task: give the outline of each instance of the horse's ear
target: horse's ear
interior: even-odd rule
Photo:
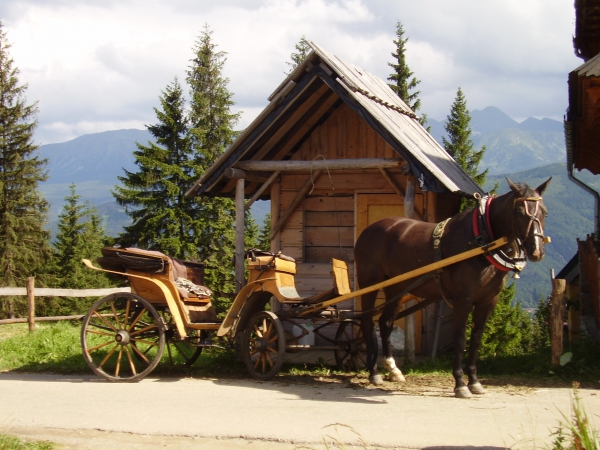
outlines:
[[[519,194],[520,194],[520,190],[521,191],[518,186],[514,183],[507,177],[506,178],[506,179],[511,190]]]
[[[540,185],[536,190],[541,196],[546,189],[548,185],[552,178],[551,176],[547,181]]]

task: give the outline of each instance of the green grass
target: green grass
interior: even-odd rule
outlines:
[[[78,320],[73,322],[39,323],[34,333],[28,333],[27,324],[0,325],[0,371],[15,371],[35,373],[92,374],[83,358],[79,338],[81,324]],[[493,379],[503,384],[508,378],[520,378],[534,384],[571,386],[573,380],[588,386],[598,387],[600,383],[600,345],[585,341],[568,349],[574,354],[572,360],[563,367],[551,367],[549,350],[545,349],[532,354],[516,356],[487,358],[481,359],[478,364],[478,375],[488,382]],[[169,365],[166,350],[161,363],[151,374],[159,376],[234,377],[249,377],[244,363],[238,359],[232,350],[204,349],[195,365],[190,367]],[[441,354],[436,361],[426,360],[416,364],[403,366],[402,370],[406,375],[451,377],[452,354]],[[321,361],[314,364],[284,364],[280,373],[285,376],[335,377],[345,374]]]
[[[578,386],[575,383],[572,402],[572,411],[570,417],[561,411],[564,419],[560,424],[557,430],[554,434],[553,450],[600,450],[600,446],[599,433],[594,427],[585,409],[577,390]]]
[[[42,441],[23,441],[14,437],[4,434],[0,434],[0,450],[51,450],[57,448],[55,444],[50,442]]]

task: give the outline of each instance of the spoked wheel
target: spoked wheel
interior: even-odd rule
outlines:
[[[160,312],[167,325],[167,329],[165,333],[165,340],[167,355],[171,366],[190,366],[194,364],[202,352],[202,348],[193,346],[188,340],[185,341],[181,341],[174,321],[171,312],[167,310]],[[196,336],[191,336],[190,340],[200,339],[200,334]],[[193,333],[199,333],[201,331],[193,330],[188,330],[188,334]]]
[[[84,358],[91,369],[98,375],[112,381],[139,381],[151,372],[160,361],[164,350],[165,340],[164,323],[153,306],[146,300],[134,294],[126,293],[116,293],[105,297],[94,303],[84,318],[81,333],[81,344]]]
[[[349,372],[353,371],[357,372],[363,370],[366,366],[366,346],[360,326],[357,322],[347,321],[341,323],[336,333],[335,339],[337,347],[334,353],[338,370]]]
[[[280,321],[276,315],[268,311],[261,311],[254,315],[251,319],[243,335],[243,344],[244,360],[247,368],[251,375],[258,380],[267,380],[275,376],[281,368],[284,360],[285,346],[285,336],[283,327]]]

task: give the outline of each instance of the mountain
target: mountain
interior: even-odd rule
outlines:
[[[471,118],[472,140],[476,149],[486,146],[486,150],[480,167],[489,169],[490,174],[512,173],[559,162],[565,161],[566,151],[563,126],[562,122],[546,118],[542,119],[529,118],[520,123],[514,120],[496,107],[491,106],[481,110],[475,110],[471,112]],[[427,125],[431,127],[431,135],[442,145],[442,137],[447,137],[444,127],[445,122],[428,119]]]
[[[51,204],[50,211],[50,225],[53,231],[56,231],[57,220],[66,196],[70,193],[69,186],[73,183],[76,187],[76,192],[83,200],[95,206],[105,222],[105,229],[114,236],[129,221],[123,209],[115,203],[111,191],[118,182],[117,177],[124,174],[124,170],[135,170],[135,161],[133,153],[137,148],[135,142],[146,143],[151,139],[151,135],[145,130],[128,129],[130,130],[117,130],[85,135],[64,143],[42,145],[39,150],[40,157],[48,159],[47,171],[49,176],[47,181],[40,184],[40,190]]]
[[[551,293],[550,270],[560,271],[565,265],[577,252],[577,239],[583,239],[594,231],[593,215],[595,206],[593,196],[576,185],[568,179],[566,164],[562,163],[557,163],[550,165],[507,175],[514,182],[524,182],[533,187],[538,186],[552,176],[552,180],[543,196],[548,212],[545,224],[545,234],[551,237],[552,242],[545,247],[546,257],[539,263],[528,263],[519,280],[515,280],[517,287],[516,300],[521,302],[524,307],[536,307],[539,299]],[[485,190],[491,190],[495,184],[500,184],[499,194],[509,191],[508,186],[504,176],[488,176]],[[586,171],[577,174],[577,177],[595,189],[600,189],[600,184],[598,179]]]

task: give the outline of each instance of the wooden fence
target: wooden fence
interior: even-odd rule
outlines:
[[[18,287],[0,287],[0,296],[27,296],[28,300],[28,318],[22,318],[4,319],[0,320],[0,325],[4,324],[21,323],[29,322],[29,331],[34,332],[35,321],[54,321],[80,319],[84,315],[44,317],[35,317],[35,297],[102,297],[112,293],[125,292],[131,292],[131,288],[85,289],[66,289],[44,288],[34,288],[35,282],[34,276],[27,279],[27,286],[22,288]]]

